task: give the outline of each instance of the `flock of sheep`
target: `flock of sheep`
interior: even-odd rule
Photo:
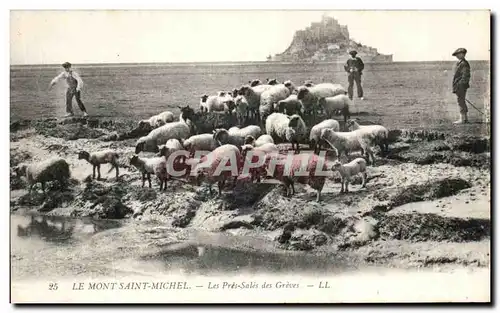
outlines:
[[[329,172],[337,171],[342,178],[341,192],[347,192],[351,176],[361,174],[363,179],[362,187],[366,186],[366,173],[367,163],[374,163],[373,146],[379,145],[382,153],[388,152],[388,130],[382,125],[360,125],[349,115],[351,103],[344,88],[340,84],[306,82],[298,88],[290,81],[281,82],[267,79],[266,83],[254,80],[230,92],[219,91],[216,95],[202,95],[198,114],[189,106],[178,107],[181,111],[178,121],[170,111],[163,112],[148,119],[140,121],[138,126],[152,128],[149,134],[137,140],[134,155],[128,161],[142,173],[142,187],[147,179],[151,189],[151,175],[158,177],[160,190],[166,190],[167,181],[174,178],[172,171],[183,172],[176,177],[199,186],[203,181],[209,184],[211,194],[213,184],[218,183],[219,196],[227,181],[232,180],[233,186],[240,180],[259,182],[263,179],[274,179],[284,184],[286,196],[295,194],[294,183],[307,184],[317,191],[318,202],[327,176],[318,174],[318,170]],[[41,183],[45,193],[45,181],[58,180],[63,186],[70,175],[68,163],[60,157],[42,162],[29,165],[22,164],[15,168],[18,175],[26,175],[30,192],[34,184]],[[236,114],[239,125],[228,129],[220,128],[213,129],[211,133],[197,134],[197,116],[208,113],[217,114]],[[112,166],[109,172],[115,169],[117,179],[119,175],[118,163],[119,153],[112,150],[91,152],[80,151],[77,158],[85,160],[93,166],[93,179],[97,171],[100,180],[100,165],[108,163]],[[308,129],[303,118],[307,115],[315,116],[322,111],[326,114],[326,119]],[[325,146],[337,152],[337,161],[328,162],[320,152]],[[296,154],[289,155],[281,153],[276,143],[289,142]],[[353,152],[360,152],[361,156],[348,163],[340,163],[340,158]],[[300,154],[300,144],[308,144],[313,153],[307,154],[304,168],[304,154]],[[331,117],[339,112],[343,115],[346,129],[340,131],[340,123]],[[244,126],[250,117],[256,120],[259,125]],[[152,152],[157,154],[153,157],[141,157],[140,152]],[[232,168],[220,170],[229,159]],[[295,175],[300,171],[306,170],[307,175]],[[200,151],[207,152],[202,156],[196,153]],[[271,163],[275,168],[269,170]]]

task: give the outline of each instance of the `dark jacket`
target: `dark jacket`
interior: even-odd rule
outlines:
[[[465,90],[469,88],[469,83],[471,74],[470,73],[470,66],[468,61],[464,59],[459,61],[458,61],[456,65],[453,80],[453,88],[452,86],[453,93],[456,93],[458,89],[459,90]]]
[[[348,72],[349,72],[351,68],[356,69],[361,74],[364,68],[364,64],[362,60],[358,57],[354,58],[356,59],[349,58],[344,66],[345,71]]]

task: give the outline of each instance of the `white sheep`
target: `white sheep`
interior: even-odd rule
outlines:
[[[257,120],[260,120],[259,110],[260,104],[261,94],[265,91],[271,88],[273,86],[265,84],[266,85],[259,85],[252,87],[249,85],[245,85],[240,88],[239,94],[244,96],[248,104],[248,110],[252,113],[254,118],[257,118]]]
[[[199,109],[200,111],[205,113],[208,112],[207,100],[209,96],[205,94],[204,95],[200,97]]]
[[[297,99],[297,95],[295,94],[290,94],[286,99],[278,101],[274,110],[280,113],[285,113],[288,115],[298,114],[302,114],[303,108],[302,103],[301,101]]]
[[[284,100],[288,98],[291,94],[295,87],[292,82],[288,81],[283,84],[277,84],[266,90],[261,94],[259,110],[260,118],[264,119],[274,111],[275,104],[277,104],[280,100]]]
[[[349,192],[348,187],[351,177],[361,173],[362,179],[362,188],[366,187],[367,173],[366,174],[367,164],[365,158],[357,158],[348,163],[344,164],[337,160],[333,163],[332,168],[333,171],[338,171],[341,176],[341,193],[345,193]]]
[[[174,114],[169,111],[165,111],[146,119],[139,122],[139,128],[144,128],[146,125],[152,128],[156,128],[166,124],[174,121]]]
[[[189,151],[194,156],[195,151],[199,150],[204,151],[213,151],[218,145],[217,141],[213,138],[213,134],[207,133],[203,134],[194,135],[183,141],[182,144],[185,150]]]
[[[336,111],[341,111],[344,118],[344,122],[347,122],[347,120],[350,116],[350,111],[351,101],[347,95],[342,94],[337,96],[323,98],[319,98],[318,105],[323,108],[326,113],[328,118],[330,118],[334,115]]]
[[[346,156],[351,152],[360,151],[362,155],[367,154],[369,159],[371,158],[373,165],[374,161],[373,153],[369,145],[359,133],[355,131],[347,132],[336,132],[329,128],[321,130],[320,139],[325,141],[327,143],[333,148],[337,150],[337,155],[340,156],[343,152]]]
[[[139,138],[136,144],[135,154],[138,154],[142,151],[159,152],[158,146],[165,144],[170,139],[177,139],[179,140],[186,139],[190,136],[192,124],[191,119],[195,112],[188,106],[181,108],[181,114],[179,118],[179,121],[166,124],[153,130],[146,136]]]
[[[95,179],[95,173],[97,168],[98,175],[97,180],[101,179],[100,166],[108,163],[112,165],[108,173],[112,171],[113,167],[116,171],[116,179],[119,175],[119,164],[118,166],[119,153],[114,150],[110,149],[105,149],[107,150],[98,151],[90,153],[86,151],[79,151],[78,155],[78,159],[82,159],[85,160],[93,166],[93,179]]]
[[[310,131],[309,139],[309,143],[310,149],[313,149],[317,154],[321,148],[323,143],[320,139],[321,131],[324,129],[329,128],[336,132],[340,130],[340,126],[339,122],[334,119],[327,119],[313,126]]]
[[[248,136],[252,136],[256,138],[259,137],[262,133],[262,131],[260,127],[256,125],[249,125],[247,126],[242,128],[236,127],[237,126],[232,127],[228,130],[229,134],[233,135],[238,136],[244,139]]]
[[[388,152],[388,140],[389,132],[387,128],[381,125],[359,125],[356,120],[352,119],[347,122],[347,127],[352,131],[357,131],[368,140],[373,144],[377,144],[380,148],[382,153],[383,154]]]
[[[220,146],[228,144],[233,145],[239,147],[243,145],[244,143],[245,137],[242,137],[238,135],[232,134],[229,133],[228,130],[224,129],[215,129],[213,132],[213,138],[218,144]]]
[[[300,153],[300,148],[299,144],[303,142],[306,137],[307,131],[307,127],[303,119],[297,113],[289,117],[289,122],[288,127],[285,132],[285,138],[288,142],[292,143],[292,149],[294,149],[294,143],[296,144],[295,149],[296,153]]]
[[[250,144],[246,144],[241,147],[242,158],[246,164],[256,164],[260,161],[258,159],[274,153],[279,153],[278,147],[273,143],[265,143],[257,147]],[[248,166],[249,172],[251,176],[251,182],[255,181],[260,182],[263,173],[264,168],[260,167],[254,167]],[[249,151],[252,151],[251,158],[247,156]]]
[[[63,158],[56,157],[30,164],[20,164],[15,167],[16,174],[19,176],[25,175],[29,188],[29,194],[31,194],[33,188],[36,184],[40,183],[42,187],[42,191],[45,195],[45,183],[56,180],[60,183],[61,187],[65,187],[71,175],[68,163]]]
[[[331,97],[342,94],[348,94],[344,87],[339,84],[325,83],[319,83],[321,84],[314,85],[310,87],[304,86],[299,87],[298,90],[297,98],[302,101],[302,103],[306,112],[312,112],[313,116],[317,115],[316,114],[316,110],[319,106],[317,101],[321,98]]]
[[[174,151],[184,150],[184,148],[182,144],[179,140],[175,139],[169,139],[166,143],[166,144],[159,147],[159,152],[158,156],[165,156],[167,159]]]
[[[255,139],[255,137],[254,136],[248,135],[245,139],[245,144],[250,144],[255,147],[259,147],[260,146],[269,143],[273,143],[274,145],[274,141],[273,139],[270,135],[264,134]]]
[[[149,188],[152,188],[151,179],[151,174],[155,174],[160,181],[160,191],[164,188],[166,189],[167,182],[166,167],[167,161],[164,156],[158,157],[146,158],[142,158],[137,155],[135,155],[130,158],[130,164],[137,168],[141,172],[142,176],[142,187],[144,187],[146,178],[147,178],[149,184]]]
[[[278,138],[286,141],[285,134],[286,130],[289,126],[290,116],[280,113],[271,113],[267,118],[265,122],[265,129],[267,134],[273,138]]]

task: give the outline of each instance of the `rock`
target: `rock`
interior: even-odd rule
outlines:
[[[292,250],[301,250],[306,251],[314,249],[316,247],[324,245],[328,242],[328,237],[323,233],[316,230],[312,229],[310,230],[296,230],[291,236],[288,242],[287,249]]]

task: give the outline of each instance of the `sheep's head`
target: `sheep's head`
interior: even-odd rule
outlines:
[[[140,152],[145,150],[145,142],[143,141],[141,141],[137,143],[136,146],[135,150],[135,154],[139,154]]]
[[[304,86],[309,87],[315,86],[314,85],[314,83],[310,80],[308,80],[304,82]]]
[[[342,164],[339,160],[335,160],[337,161],[334,161],[331,168],[332,170],[336,170],[341,169],[339,168],[343,165]]]
[[[230,112],[234,110],[236,106],[235,101],[233,100],[228,100],[224,102],[227,106]]]
[[[243,85],[239,90],[239,94],[244,96],[248,96],[250,94],[251,86],[249,85]]]
[[[280,100],[279,102],[278,100],[277,106],[277,110],[279,113],[283,113],[285,111],[285,107],[286,103],[284,100]]]
[[[206,94],[202,95],[200,98],[202,103],[205,103],[207,101],[208,97],[208,95]]]
[[[224,91],[219,91],[217,95],[220,97],[222,97],[226,95],[226,92]]]
[[[179,106],[177,107],[180,109],[181,113],[181,115],[183,118],[185,120],[190,119],[188,120],[193,120],[196,115],[195,114],[194,110],[188,105],[183,107]]]
[[[236,88],[234,88],[231,93],[234,99],[235,98],[238,96],[238,89]]]
[[[268,85],[275,85],[279,84],[278,80],[275,78],[272,79],[266,78],[266,81]]]
[[[292,142],[296,140],[296,133],[294,129],[290,127],[288,127],[285,131],[285,139],[286,137],[287,141]]]
[[[310,92],[309,91],[308,87],[304,86],[302,86],[298,88],[297,99],[300,100],[304,99]]]
[[[150,127],[150,125],[148,121],[146,120],[141,120],[138,124],[139,129],[151,128]]]
[[[288,89],[289,89],[290,93],[294,92],[296,89],[295,85],[291,82],[293,81],[288,80],[284,82],[284,86]]]
[[[213,135],[214,140],[220,144],[218,145],[222,145],[225,142],[227,142],[227,138],[229,137],[229,134],[227,130],[225,129],[216,129]]]
[[[255,79],[251,81],[249,81],[250,86],[253,87],[261,84],[261,81],[259,79]]]
[[[334,133],[333,129],[327,128],[326,129],[322,129],[320,135],[320,139],[324,140],[327,139],[331,138],[334,134]]]
[[[303,121],[299,114],[295,114],[291,116],[290,115],[289,126],[292,127],[296,127],[300,125],[298,124],[303,124],[299,122]]]
[[[136,154],[137,155],[132,155],[134,156],[130,157],[129,162],[130,164],[135,166],[136,165],[137,165],[139,160],[139,156]]]
[[[78,152],[78,159],[80,159],[89,160],[90,156],[90,155],[87,151],[83,151],[83,150]]]
[[[256,139],[251,135],[247,135],[245,138],[244,142],[246,146],[248,144],[253,145]]]

